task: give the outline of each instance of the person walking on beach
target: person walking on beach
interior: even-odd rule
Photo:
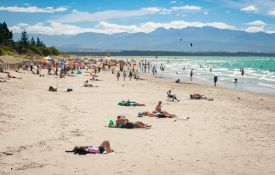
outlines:
[[[244,76],[244,72],[245,74],[244,69],[245,68],[242,68],[241,71],[241,75]]]
[[[31,60],[30,65],[30,71],[33,72],[33,62]]]
[[[216,84],[218,80],[218,76],[214,76],[214,84],[216,88]]]
[[[49,63],[47,66],[48,71],[48,75],[51,75],[51,65]]]
[[[127,75],[124,69],[123,74],[123,76],[124,82]]]
[[[190,76],[190,81],[192,81],[193,73],[193,69],[191,69]]]
[[[129,77],[130,81],[131,81],[133,74],[131,70],[129,73]]]
[[[116,77],[117,75],[117,81],[119,81],[120,76],[120,72],[118,70]]]
[[[54,75],[58,76],[58,66],[56,64],[55,71]]]

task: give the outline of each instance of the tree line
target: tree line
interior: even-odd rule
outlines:
[[[21,36],[20,40],[16,41],[13,40],[13,32],[10,30],[5,22],[1,23],[0,24],[0,55],[3,55],[9,52],[16,52],[20,54],[35,54],[43,56],[54,55],[58,55],[59,51],[54,47],[47,47],[43,41],[42,42],[38,36],[36,39],[32,36],[30,40],[29,37],[26,31],[21,32]]]

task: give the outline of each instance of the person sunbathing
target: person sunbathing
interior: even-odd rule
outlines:
[[[7,80],[9,80],[9,78],[5,77],[0,77],[0,79]]]
[[[83,86],[86,87],[98,87],[96,86],[95,86],[91,84],[90,85],[88,81],[89,80],[85,81]]]
[[[91,146],[75,146],[73,150],[69,151],[64,151],[67,152],[73,152],[74,154],[78,154],[82,155],[87,154],[103,154],[104,152],[109,153],[115,152],[113,151],[115,150],[111,149],[110,142],[108,141],[104,141],[100,144],[101,145],[97,147]]]
[[[23,72],[17,69],[16,71],[15,69],[15,72],[20,73],[26,73],[24,72]]]
[[[160,100],[155,108],[155,111],[151,112],[147,111],[143,112],[139,112],[138,115],[138,117],[146,116],[151,117],[166,118],[172,118],[177,116],[175,114],[171,114],[165,111],[162,111],[162,105],[161,107],[162,102]]]
[[[145,106],[145,104],[139,103],[132,101],[128,100],[126,101],[122,100],[124,101],[120,101],[118,104],[118,105],[123,106]]]
[[[155,111],[152,112],[157,116],[155,117],[164,118],[172,118],[176,116],[173,114],[171,114],[165,111],[162,111],[161,107],[162,108],[161,104],[163,103],[161,102],[160,100],[155,108]]]
[[[9,73],[7,73],[7,77],[10,78],[21,79],[23,78],[16,77],[12,75]]]
[[[136,128],[150,128],[151,126],[152,125],[148,125],[143,123],[139,121],[135,122],[129,122],[129,120],[124,116],[118,116],[116,122],[115,126],[113,127],[118,128],[125,128],[129,129]]]
[[[98,79],[93,76],[90,80],[93,81],[102,81]]]
[[[208,98],[204,95],[198,94],[190,94],[190,99],[206,99]]]

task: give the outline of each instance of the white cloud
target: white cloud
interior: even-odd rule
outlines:
[[[275,16],[275,9],[271,10],[268,12],[268,15],[273,16]]]
[[[208,12],[206,11],[202,14],[207,15],[208,15]]]
[[[272,25],[266,23],[260,20],[255,20],[257,21],[253,21],[245,24],[250,26],[245,29],[244,30],[244,31],[252,33],[261,32],[269,33],[270,34],[275,33],[274,28],[273,29]]]
[[[73,8],[72,13],[75,13],[80,12],[78,10],[74,9]]]
[[[65,15],[53,21],[56,21],[54,22],[71,23],[78,22],[82,22],[87,21],[85,22],[100,21],[110,19],[125,18],[142,16],[155,14],[156,13],[160,11],[160,9],[155,7],[152,7],[148,8],[143,8],[136,10],[115,10],[101,11],[92,13],[86,12],[81,12],[76,10],[71,14]]]
[[[226,6],[232,7],[234,8],[243,9],[243,11],[250,12],[258,13],[264,15],[266,15],[275,16],[275,12],[272,13],[273,10],[275,10],[275,0],[222,0],[221,2],[226,4]]]
[[[161,14],[169,14],[173,12],[188,11],[199,11],[203,8],[197,6],[187,5],[183,6],[177,6],[169,8],[152,7],[148,7],[139,9],[131,10],[112,10],[93,12],[95,13],[84,12],[73,10],[73,13],[66,15],[60,17],[52,21],[55,21],[53,22],[66,23],[85,22],[89,22],[102,21],[110,19],[115,19],[126,18],[144,16],[148,15]]]
[[[38,33],[42,34],[55,35],[59,35],[63,34],[68,35],[75,35],[81,33],[89,32],[100,33],[110,34],[126,32],[129,33],[134,33],[141,32],[148,33],[153,31],[159,28],[172,29],[181,29],[189,27],[204,27],[208,26],[221,29],[226,29],[235,30],[235,27],[224,23],[218,22],[212,22],[208,23],[198,22],[175,21],[173,21],[168,23],[164,23],[148,22],[138,25],[122,25],[109,23],[104,21],[99,23],[95,27],[91,28],[82,28],[78,26],[74,25],[62,24],[64,23],[51,22],[48,26],[42,23],[38,23],[34,25],[30,25],[22,23],[15,26],[9,27],[13,32],[18,33],[24,30],[30,33],[36,34]]]
[[[264,32],[264,26],[253,26],[246,28],[245,31],[248,32],[253,33],[260,32]]]
[[[0,6],[0,11],[18,12],[27,13],[46,13],[63,12],[67,10],[67,8],[65,7],[61,7],[55,8],[51,7],[41,8],[34,6],[23,7],[11,6],[8,7]]]
[[[38,34],[57,35],[63,35],[61,34],[68,35],[75,35],[81,33],[88,32],[92,32],[99,33],[101,32],[97,29],[89,28],[82,28],[78,26],[72,25],[70,25],[59,23],[52,22],[54,23],[50,23],[50,25],[46,25],[42,23],[38,23],[34,25],[30,25],[22,23],[15,26],[10,27],[11,30],[16,33],[19,33],[23,31],[27,31],[29,33],[34,34]]]
[[[257,26],[262,26],[266,25],[266,23],[260,20],[255,20],[257,21],[253,21],[246,24],[248,25]]]
[[[194,11],[201,10],[201,7],[197,6],[189,5],[184,5],[186,6],[173,7],[172,6],[171,11],[177,11],[182,10],[186,11],[187,10]]]
[[[257,21],[253,21],[245,24],[249,26],[248,27],[244,29],[244,31],[252,33],[261,32],[263,32],[271,34],[275,33],[275,31],[273,25],[268,24],[260,20],[255,20]]]
[[[239,9],[242,11],[249,12],[257,12],[258,10],[258,8],[253,5],[248,5],[250,6],[247,6],[243,8]]]
[[[171,1],[169,2],[173,4],[174,4],[178,1],[173,0]]]

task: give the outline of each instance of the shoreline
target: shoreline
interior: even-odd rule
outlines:
[[[158,67],[164,65],[165,71],[159,70],[157,76],[167,77],[175,80],[178,79],[182,80],[189,81],[189,76],[191,69],[194,70],[193,82],[210,85],[214,84],[213,79],[214,75],[218,77],[217,85],[220,86],[232,89],[237,89],[243,91],[258,92],[260,93],[275,94],[274,77],[274,73],[272,64],[275,63],[264,57],[256,57],[255,59],[250,57],[244,58],[237,57],[232,60],[226,56],[224,59],[229,64],[231,60],[233,62],[230,64],[235,64],[235,66],[227,66],[221,61],[221,57],[193,57],[195,58],[187,57],[183,57],[173,58],[171,57],[159,60],[156,60],[149,57],[143,57],[136,60],[144,59],[150,62],[152,61],[152,65]],[[237,68],[237,63],[239,67],[245,67],[245,75],[242,77]],[[234,79],[238,81],[234,84]],[[257,63],[258,65],[250,66],[252,65]]]
[[[257,94],[267,95],[271,95],[275,96],[275,91],[274,93],[268,92],[251,90],[243,89],[232,88],[228,86],[224,85],[220,85],[218,84],[216,88],[223,88],[225,89],[243,92],[252,93],[256,95]],[[215,89],[214,85],[210,85],[211,83],[204,82],[200,83],[198,82],[185,80],[181,80],[181,82],[185,82],[182,84],[195,84],[203,86],[214,87]],[[173,80],[175,83],[175,80],[178,78],[168,77],[156,77],[154,78],[164,79]],[[146,74],[142,73],[147,76],[151,76],[154,77],[154,76],[150,74]]]
[[[269,94],[273,95],[275,94],[275,90],[274,87],[270,87],[274,89],[274,91],[273,93],[271,89],[267,92],[263,90],[260,90],[260,88],[251,89],[247,89],[247,87],[236,88],[232,87],[231,88],[229,84],[219,81],[218,80],[218,87],[222,87],[228,89],[236,90],[238,91],[255,93],[262,94]],[[183,75],[183,77],[174,77],[170,74],[166,74],[168,75],[164,75],[162,78],[167,78],[173,80],[180,78],[182,82],[183,81],[187,83],[192,83],[210,86],[211,88],[211,80],[208,81],[202,80],[202,82],[195,82],[199,80],[191,81],[186,80],[187,77]],[[20,58],[16,57],[12,56],[8,56],[7,62],[0,63],[0,71],[1,69],[1,65],[10,64],[14,66],[11,66],[16,68],[19,67],[17,66],[22,64],[22,61],[17,60]],[[137,61],[143,60],[147,58],[147,56],[140,56],[131,58],[131,57],[124,56],[120,57],[114,56],[115,59],[122,59],[124,60],[133,59]],[[69,55],[63,56],[65,55],[60,55],[62,60],[67,58],[72,59],[76,57],[78,55]],[[168,61],[173,61],[173,59],[166,59],[168,58],[160,59],[161,57],[158,59],[150,59],[150,61],[165,61],[170,60]],[[89,56],[85,56],[86,58],[91,59],[100,59],[103,57],[97,56],[98,57]],[[147,75],[154,77],[153,76],[150,71],[149,75],[148,73],[144,73]],[[25,57],[19,59],[24,59],[27,61],[28,61]],[[175,60],[179,60],[181,58],[175,58]],[[14,63],[14,59],[18,61]],[[3,57],[2,59],[6,56],[1,56],[0,58]],[[262,56],[255,56],[256,58]],[[34,60],[37,62],[40,60]],[[9,59],[11,60],[13,61],[9,61]],[[144,74],[139,70],[141,72],[138,72]],[[221,84],[220,86],[219,84],[220,82]]]
[[[269,96],[270,95],[275,97],[275,93],[267,93],[249,90],[241,89],[236,89],[224,86],[220,86],[218,85],[215,87],[214,85],[210,85],[210,83],[202,83],[191,81],[185,80],[181,80],[181,83],[178,85],[187,84],[191,84],[199,86],[204,87],[204,86],[209,88],[222,89],[226,90],[247,93],[255,95],[265,95]],[[140,73],[142,76],[159,79],[166,80],[172,83],[176,84],[175,82],[176,78],[170,77],[154,77],[152,74]]]

